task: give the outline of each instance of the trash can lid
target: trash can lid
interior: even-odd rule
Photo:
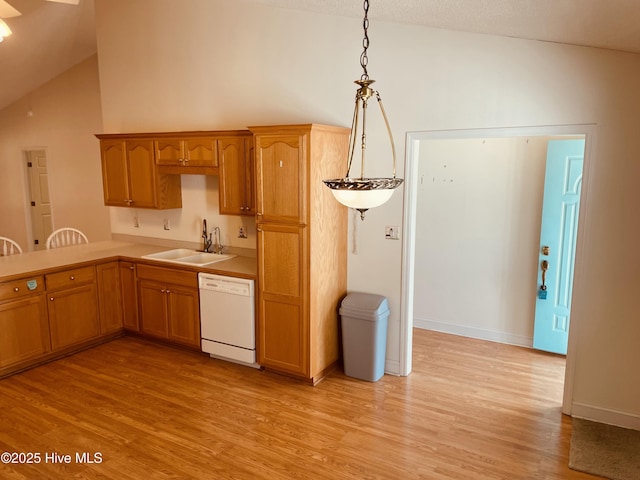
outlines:
[[[358,292],[351,292],[342,300],[340,311],[340,315],[352,316],[357,318],[375,320],[385,315],[389,315],[389,310],[387,298],[380,295]]]

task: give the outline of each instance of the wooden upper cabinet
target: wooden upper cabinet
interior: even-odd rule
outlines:
[[[171,166],[183,166],[184,160],[183,142],[180,140],[168,138],[170,139],[159,139],[154,141],[156,156],[156,164],[160,166],[168,165]]]
[[[103,188],[105,205],[118,206],[129,206],[128,202],[130,198],[128,169],[126,155],[125,141],[121,140],[101,140],[101,147],[102,172],[103,180]]]
[[[307,182],[299,180],[306,178],[306,145],[307,137],[301,134],[281,132],[261,133],[255,135],[255,151],[257,194],[257,221],[302,224],[306,224],[307,218]]]
[[[129,189],[130,195],[128,201],[129,206],[140,208],[153,208],[157,206],[156,193],[158,189],[153,152],[153,143],[149,140],[130,140],[125,142],[126,148],[127,163],[129,176]]]
[[[246,215],[255,215],[255,180],[253,154],[253,139],[249,136],[240,136],[238,137],[226,137],[218,139],[219,177],[219,208],[221,214]]]
[[[125,135],[97,135],[100,141],[105,205],[112,206],[161,209],[178,208],[182,206],[180,177],[176,175],[168,175],[159,173],[155,162],[154,143],[153,138],[135,137],[130,138]]]
[[[184,139],[185,166],[192,167],[218,167],[217,146],[217,139],[210,137],[196,137],[192,138]]]
[[[166,137],[159,138],[154,141],[155,148],[156,162],[161,173],[178,174],[217,174],[218,160],[217,153],[217,141],[215,137],[211,136],[193,136],[195,137],[181,138]]]

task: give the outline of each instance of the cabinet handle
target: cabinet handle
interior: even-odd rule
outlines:
[[[261,226],[257,226],[257,230],[258,232],[262,232],[263,230]]]
[[[168,288],[166,291],[167,294],[170,294],[171,292]]]
[[[68,278],[73,281],[74,279],[75,281],[75,277],[72,275]]]
[[[166,293],[165,289],[161,289],[161,293],[164,293],[162,294]]]
[[[14,290],[14,292],[17,292],[15,293],[19,292],[19,287],[15,287]]]
[[[50,301],[54,301],[54,297],[50,297]]]
[[[135,266],[134,265],[130,265],[130,270],[134,270],[135,268]]]

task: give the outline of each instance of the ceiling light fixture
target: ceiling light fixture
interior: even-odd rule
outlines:
[[[0,44],[4,39],[4,38],[12,34],[11,30],[4,20],[0,18]]]
[[[10,18],[20,16],[22,13],[15,8],[6,0],[0,0],[0,19],[5,18]],[[78,5],[81,0],[46,0],[51,2],[67,4],[74,5]]]
[[[375,81],[369,78],[367,70],[368,60],[367,52],[369,45],[368,29],[369,23],[368,18],[369,0],[364,0],[364,26],[363,51],[360,57],[360,64],[363,70],[360,80],[354,81],[359,87],[356,93],[355,105],[350,135],[348,168],[345,178],[324,180],[325,185],[329,187],[337,200],[344,205],[359,211],[362,220],[364,220],[365,212],[369,209],[383,204],[391,197],[395,188],[402,184],[403,179],[396,178],[396,156],[395,147],[391,130],[379,93],[369,86]],[[364,175],[366,142],[366,117],[368,100],[375,96],[381,111],[390,141],[393,161],[393,176],[389,178],[367,178]],[[359,135],[361,141],[361,164],[360,177],[350,177],[356,143]]]

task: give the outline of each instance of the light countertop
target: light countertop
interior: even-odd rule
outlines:
[[[169,248],[155,245],[111,240],[33,252],[9,256],[0,256],[0,281],[7,281],[26,276],[32,273],[44,274],[76,265],[114,260],[138,261],[164,267],[234,276],[244,278],[256,279],[257,265],[256,258],[241,256],[204,266],[189,266],[146,259],[141,256],[168,250]]]

